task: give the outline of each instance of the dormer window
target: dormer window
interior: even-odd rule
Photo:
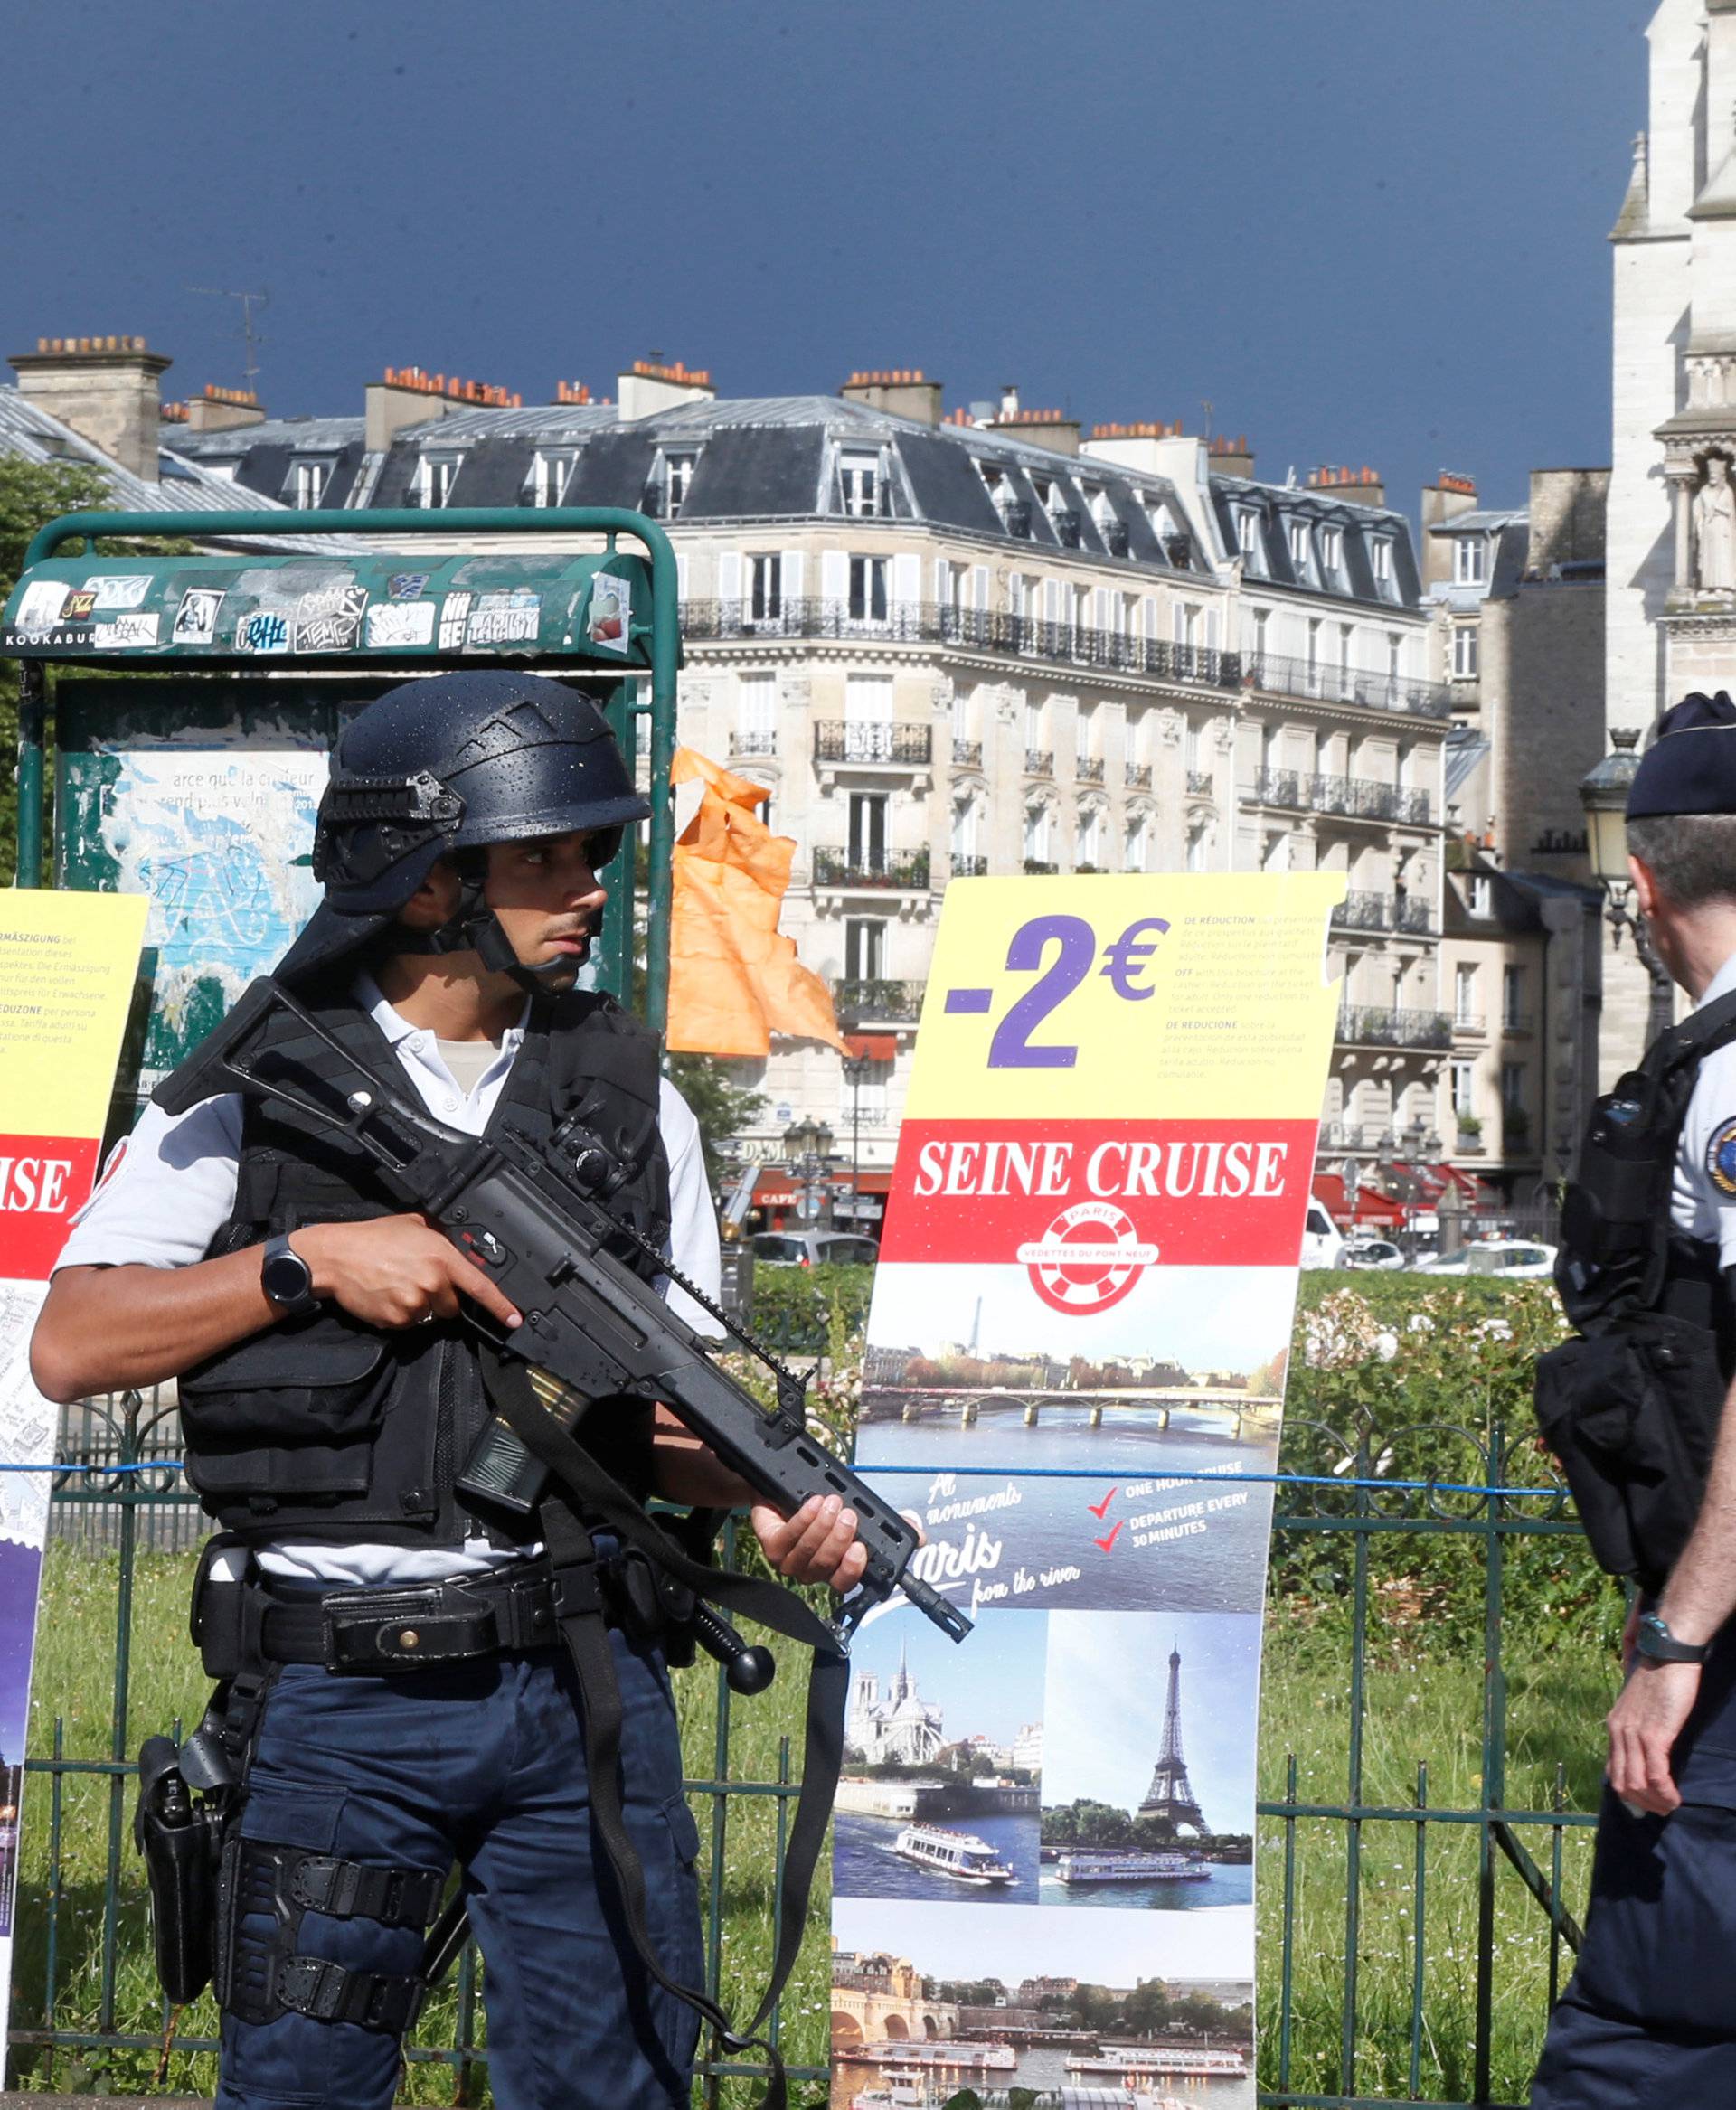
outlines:
[[[840,476],[842,509],[846,516],[855,518],[876,517],[884,512],[885,487],[878,452],[845,451],[840,457]]]
[[[672,453],[665,457],[665,516],[672,519],[678,516],[686,500],[696,460],[696,453]]]
[[[1292,566],[1299,572],[1307,567],[1309,551],[1309,531],[1306,522],[1297,520],[1290,522],[1288,529],[1288,549]]]
[[[420,461],[415,487],[416,502],[424,508],[444,507],[448,504],[462,457],[458,454],[424,455]]]
[[[1455,557],[1454,583],[1459,585],[1482,585],[1486,576],[1486,540],[1482,534],[1466,534],[1455,538]]]
[[[1243,556],[1253,555],[1259,547],[1260,526],[1260,514],[1251,509],[1240,509],[1236,517],[1238,547]]]
[[[1376,537],[1371,546],[1373,573],[1376,581],[1382,584],[1390,583],[1392,577],[1392,546],[1391,541],[1382,537]]]
[[[1343,532],[1340,527],[1328,525],[1320,530],[1320,558],[1323,568],[1335,570],[1343,565]]]
[[[575,457],[571,452],[539,452],[533,457],[529,485],[530,504],[539,508],[558,507]]]

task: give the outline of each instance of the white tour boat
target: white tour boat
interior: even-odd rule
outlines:
[[[987,1842],[974,1834],[924,1823],[914,1823],[900,1831],[892,1850],[901,1858],[948,1879],[982,1887],[1000,1887],[1015,1881],[1015,1874]]]
[[[1059,1880],[1065,1884],[1131,1881],[1207,1879],[1211,1872],[1209,1866],[1189,1852],[1166,1850],[1142,1851],[1099,1851],[1067,1850],[1061,1852],[1055,1868]]]
[[[882,2068],[940,2068],[952,2072],[975,2073],[1016,2069],[1019,2055],[1012,2045],[958,2040],[899,2039],[865,2041],[850,2047],[849,2058],[874,2064]]]
[[[1243,2078],[1248,2072],[1245,2055],[1236,2047],[1174,2047],[1104,2044],[1096,2054],[1075,2054],[1065,2061],[1069,2075],[1112,2079]]]

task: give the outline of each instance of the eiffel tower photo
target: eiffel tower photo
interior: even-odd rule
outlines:
[[[1161,1819],[1173,1838],[1184,1828],[1201,1840],[1212,1836],[1189,1782],[1182,1746],[1179,1686],[1181,1658],[1178,1649],[1173,1649],[1169,1660],[1169,1673],[1162,1746],[1146,1797],[1139,1806],[1137,1816]]]

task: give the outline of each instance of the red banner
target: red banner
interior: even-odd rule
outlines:
[[[71,1217],[89,1196],[95,1173],[99,1146],[98,1138],[0,1135],[0,1277],[20,1281],[46,1281],[65,1239]]]
[[[1301,1207],[1312,1173],[1316,1125],[1307,1120],[1228,1121],[1058,1122],[1034,1135],[1030,1123],[1013,1121],[907,1121],[901,1128],[893,1192],[881,1257],[885,1260],[1034,1264],[1046,1244],[1126,1243],[1130,1226],[1146,1265],[1296,1267]]]

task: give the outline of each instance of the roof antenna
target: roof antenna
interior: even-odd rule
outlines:
[[[194,293],[237,300],[241,304],[241,328],[244,343],[243,386],[251,393],[259,372],[258,351],[266,340],[258,326],[254,312],[255,305],[261,310],[269,305],[269,296],[266,289],[246,291],[189,286],[184,289]]]
[[[1209,442],[1212,436],[1212,421],[1214,410],[1214,404],[1210,399],[1200,399],[1203,417],[1202,439]]]

